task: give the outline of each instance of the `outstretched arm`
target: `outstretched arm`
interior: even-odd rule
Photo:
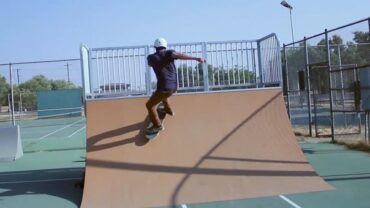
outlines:
[[[206,60],[204,58],[200,57],[195,57],[185,54],[177,52],[173,52],[175,53],[172,53],[172,58],[176,59],[185,60],[194,60],[200,62],[206,62]]]

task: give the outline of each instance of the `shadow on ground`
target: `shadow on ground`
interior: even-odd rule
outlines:
[[[4,197],[16,196],[23,195],[46,195],[58,197],[68,201],[76,205],[76,207],[79,207],[81,201],[82,193],[82,189],[75,185],[82,180],[84,168],[63,168],[61,169],[52,169],[38,170],[26,171],[4,172],[0,173],[0,199]],[[43,201],[40,201],[40,207],[45,204]]]

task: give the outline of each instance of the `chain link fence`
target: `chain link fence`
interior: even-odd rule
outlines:
[[[11,63],[0,64],[0,125],[20,124],[24,121],[28,120],[45,119],[42,112],[50,111],[48,118],[54,116],[68,116],[71,111],[82,112],[82,102],[80,97],[78,102],[74,102],[81,104],[75,106],[70,110],[71,106],[58,105],[60,109],[55,109],[55,101],[54,106],[50,104],[53,101],[46,99],[42,100],[43,104],[47,102],[51,105],[48,107],[41,107],[41,103],[39,94],[44,91],[58,91],[71,89],[78,89],[82,90],[82,83],[80,59],[66,59],[64,60],[54,60]],[[71,99],[67,92],[65,95],[65,100]],[[63,110],[63,108],[68,108],[69,110]]]
[[[294,43],[284,44],[283,53],[283,62],[285,81],[285,89],[287,108],[294,128],[297,134],[312,136],[338,138],[364,138],[365,122],[365,111],[362,107],[360,94],[361,88],[359,80],[359,73],[370,65],[370,40],[369,36],[370,24],[370,19],[368,18],[349,24],[309,37],[303,39]]]

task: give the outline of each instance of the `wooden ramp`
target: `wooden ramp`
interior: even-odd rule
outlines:
[[[167,116],[165,123],[165,129],[155,140],[147,141],[144,136],[145,129],[149,123],[145,106],[147,98],[137,98],[88,101],[86,106],[87,114],[87,159],[85,185],[82,203],[83,208],[118,207],[155,207],[175,204],[209,202],[326,190],[332,188],[318,176],[305,158],[292,131],[287,115],[280,89],[265,89],[234,92],[184,95],[178,95],[171,98],[172,107],[176,113],[175,117]]]

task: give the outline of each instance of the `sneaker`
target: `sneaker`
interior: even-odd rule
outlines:
[[[147,129],[146,132],[148,134],[156,134],[160,131],[164,130],[164,129],[163,125],[162,125],[158,127],[157,127],[153,125],[153,126]]]

